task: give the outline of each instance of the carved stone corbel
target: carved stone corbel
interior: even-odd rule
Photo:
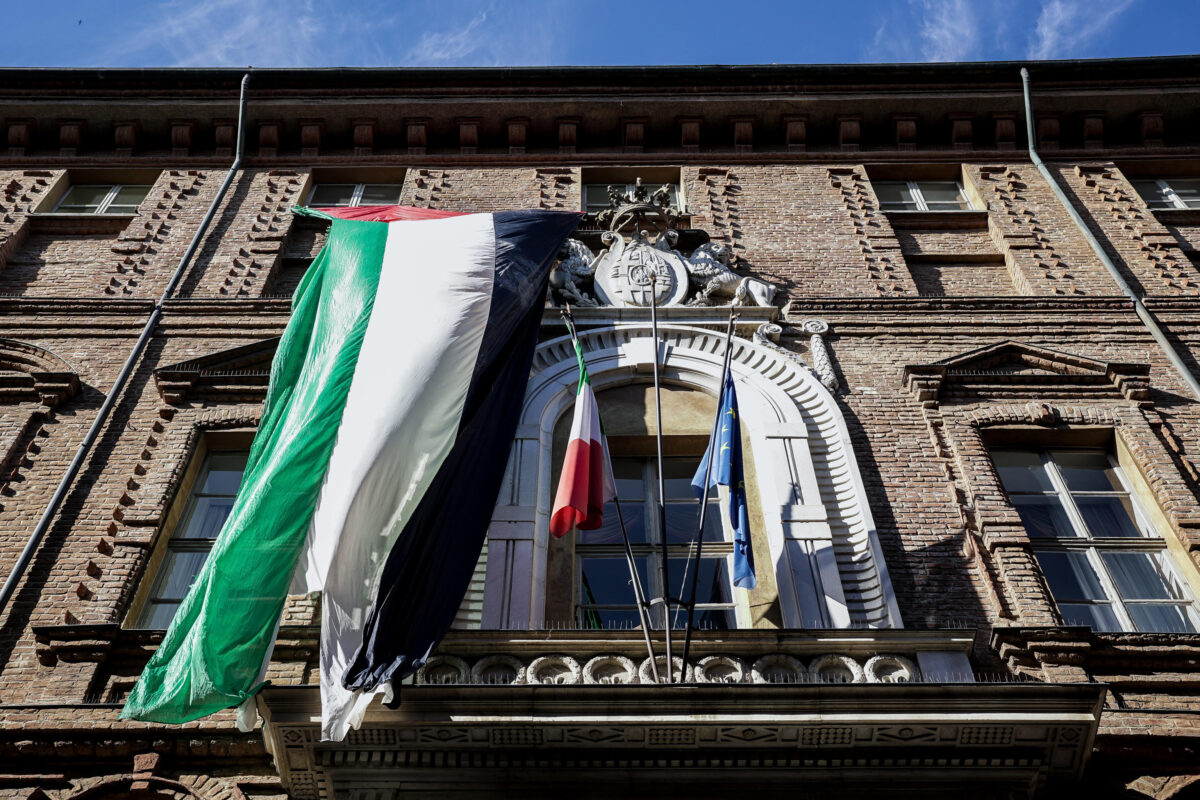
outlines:
[[[828,389],[833,392],[838,388],[839,382],[831,361],[831,357],[823,337],[829,330],[829,325],[824,321],[817,318],[803,321],[801,328],[810,335],[810,348],[812,355],[813,367],[821,382]]]

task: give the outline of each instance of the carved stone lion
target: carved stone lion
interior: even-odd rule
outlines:
[[[725,244],[718,242],[710,242],[699,245],[685,260],[691,284],[698,291],[687,304],[693,306],[709,306],[715,298],[728,298],[734,306],[754,305],[766,306],[771,303],[777,290],[776,286],[757,278],[741,276],[727,267],[731,257],[731,251]],[[669,231],[660,240],[668,239],[667,245],[660,249],[668,249],[678,238],[676,231]]]
[[[549,283],[568,302],[581,307],[595,307],[599,305],[598,301],[580,288],[580,282],[592,279],[598,259],[586,245],[576,239],[567,239],[559,253],[560,260],[550,274]]]

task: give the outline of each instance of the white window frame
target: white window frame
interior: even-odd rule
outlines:
[[[646,541],[630,543],[634,558],[646,558],[647,570],[646,583],[643,587],[647,601],[663,596],[662,575],[662,531],[659,517],[656,512],[658,499],[657,463],[653,457],[641,458],[643,495],[638,498],[623,498],[629,502],[637,502],[645,516]],[[600,611],[629,609],[636,613],[636,603],[631,585],[628,603],[612,604],[585,603],[583,596],[583,561],[588,558],[625,559],[624,544],[589,544],[581,540],[579,531],[575,529],[575,569],[576,595],[574,599],[574,623],[582,628],[585,609],[592,608]],[[735,616],[732,629],[737,629],[737,600],[732,583],[733,542],[721,508],[718,493],[714,488],[710,494],[707,518],[714,516],[721,521],[723,536],[722,541],[704,541],[703,556],[704,560],[725,558],[725,576],[730,579],[728,603],[697,603],[696,611],[723,610]],[[691,566],[695,568],[695,548],[691,543],[668,543],[668,556],[671,560],[690,559]],[[650,624],[659,630],[664,624],[662,604],[656,604],[651,609]],[[676,626],[682,626],[687,612],[672,610],[672,618]],[[668,499],[670,505],[683,505],[698,509],[699,501],[684,502]],[[690,586],[691,574],[680,583],[685,592]],[[623,505],[622,510],[628,523],[629,506]]]
[[[993,452],[1018,450],[1038,453],[1052,486],[1054,495],[1061,504],[1074,531],[1075,536],[1029,536],[1032,552],[1062,553],[1083,552],[1101,585],[1109,605],[1124,632],[1138,632],[1137,626],[1125,606],[1141,603],[1162,605],[1164,601],[1142,601],[1123,597],[1102,558],[1102,554],[1126,552],[1147,553],[1158,556],[1183,597],[1174,604],[1182,607],[1195,632],[1200,632],[1200,613],[1188,585],[1173,564],[1166,541],[1153,525],[1132,488],[1119,462],[1112,452],[1103,448],[1037,447],[997,447]],[[1127,497],[1134,513],[1134,524],[1142,534],[1137,537],[1092,537],[1075,501],[1075,496],[1122,496]],[[1057,453],[1103,453],[1121,485],[1121,491],[1074,491],[1069,488],[1053,456]],[[1017,493],[1017,496],[1035,496],[1035,493]],[[1077,600],[1068,600],[1073,604],[1090,604]]]
[[[976,210],[961,181],[925,181],[939,183],[955,183],[966,204],[966,209],[930,208],[925,199],[924,194],[920,188],[921,181],[910,180],[900,181],[887,180],[873,182],[877,184],[906,184],[917,206],[915,209],[883,209],[887,211],[915,211],[939,213],[953,213],[959,211],[972,211]],[[881,208],[884,204],[880,200]]]
[[[1143,198],[1147,205],[1152,210],[1197,210],[1197,207],[1187,205],[1179,196],[1176,191],[1166,179],[1153,179],[1163,196],[1163,198],[1171,204],[1170,208],[1165,208],[1155,205],[1155,202],[1147,198]]]
[[[346,207],[351,208],[360,206],[363,194],[367,186],[388,185],[394,185],[399,186],[402,184],[378,183],[359,183],[351,184],[347,182],[330,181],[323,183],[314,183],[313,188],[310,190],[307,202],[311,204],[312,198],[321,185],[353,185],[354,187],[349,205],[337,207]]]
[[[128,187],[141,186],[146,186],[148,195],[152,186],[148,184],[114,184],[110,185],[106,183],[85,183],[83,184],[72,184],[58,201],[52,213],[58,213],[103,214],[107,213],[109,208],[115,200],[121,189]],[[70,195],[71,191],[77,187],[90,186],[110,186],[108,193],[95,210],[90,212],[84,211],[78,212],[74,211],[60,212],[59,209]]]

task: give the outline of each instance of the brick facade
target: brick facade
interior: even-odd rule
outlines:
[[[657,71],[653,81],[611,70],[580,71],[576,79],[545,72],[377,73],[363,86],[338,85],[339,78],[282,72],[253,78],[247,136],[249,155],[47,535],[0,624],[0,798],[63,800],[142,790],[159,796],[262,800],[287,794],[260,733],[238,734],[230,711],[178,728],[115,721],[121,699],[155,644],[156,633],[122,627],[200,437],[205,431],[253,429],[262,400],[227,387],[168,398],[154,371],[278,336],[288,320],[288,298],[325,237],[320,227],[289,215],[315,182],[354,168],[404,169],[401,203],[439,209],[579,208],[584,167],[677,168],[690,226],[731,247],[735,269],[778,285],[784,346],[809,358],[802,320],[825,319],[845,417],[906,627],[964,630],[975,637],[971,661],[981,680],[1109,684],[1098,738],[1083,782],[1101,796],[1186,797],[1200,778],[1200,635],[1100,634],[1063,626],[1022,525],[1000,486],[988,454],[989,431],[1023,429],[1033,438],[1092,431],[1128,450],[1186,578],[1200,587],[1200,406],[1024,151],[1019,76],[1007,66],[979,65],[964,70],[855,68],[840,77],[823,68]],[[0,92],[0,117],[11,146],[0,158],[0,355],[4,370],[39,389],[0,395],[0,571],[10,571],[222,181],[230,154],[238,74],[219,72],[114,76],[124,93],[115,96],[86,73],[24,73]],[[1051,171],[1127,280],[1158,318],[1194,374],[1200,371],[1200,211],[1148,210],[1126,174],[1200,175],[1200,144],[1194,124],[1200,99],[1196,59],[1039,66],[1033,88]],[[71,183],[132,169],[160,171],[137,215],[120,219],[48,216],[48,199]],[[933,212],[909,218],[882,211],[870,181],[906,172],[960,180],[977,210],[941,220]],[[314,600],[292,597],[268,678],[283,685],[315,682],[315,642],[299,634],[318,619]],[[177,120],[145,119],[135,138],[111,119],[136,119],[151,92],[173,98]],[[934,378],[938,365],[1007,342],[1011,348]],[[37,374],[72,374],[52,391]],[[627,79],[625,109],[608,94]],[[252,358],[228,370],[266,370]]]

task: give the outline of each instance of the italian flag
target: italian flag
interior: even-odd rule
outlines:
[[[598,407],[591,385],[579,343],[574,341],[580,373],[571,432],[567,447],[550,523],[550,532],[559,538],[574,528],[593,531],[602,525],[604,504],[616,496],[616,487],[606,442],[600,422]]]
[[[539,330],[550,271],[560,246],[578,223],[579,214],[545,211],[462,214],[398,207],[295,211],[331,221],[327,242],[295,293],[292,316],[278,345],[262,415],[238,495],[212,551],[125,704],[121,717],[179,724],[244,702],[260,689],[293,575],[303,579],[304,590],[323,592],[320,668],[323,738],[340,740],[357,723],[371,697],[420,667],[453,621],[480,553],[511,449]]]

